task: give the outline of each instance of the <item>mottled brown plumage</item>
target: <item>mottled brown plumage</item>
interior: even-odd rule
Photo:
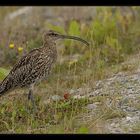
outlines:
[[[86,44],[86,45],[90,45],[85,41],[77,37],[72,36],[68,36],[60,34],[54,31],[51,30],[44,33],[43,38],[43,46],[39,48],[34,49],[24,56],[18,61],[5,79],[1,82],[0,87],[0,95],[2,95],[7,92],[16,88],[21,88],[25,87],[29,88],[29,96],[28,96],[33,102],[33,98],[32,93],[34,85],[44,79],[47,79],[51,71],[53,65],[56,61],[57,57],[57,53],[55,41],[59,39],[66,39],[64,38],[78,40]]]

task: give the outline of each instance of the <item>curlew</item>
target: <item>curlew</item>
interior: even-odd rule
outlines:
[[[35,101],[34,103],[33,93],[34,87],[36,84],[44,79],[47,79],[50,74],[53,64],[56,62],[57,56],[56,40],[61,39],[72,39],[80,41],[88,46],[89,46],[89,43],[86,41],[78,37],[65,35],[59,33],[51,30],[47,31],[43,34],[43,44],[40,48],[36,48],[32,50],[27,54],[22,57],[14,66],[10,72],[6,77],[0,84],[0,95],[3,95],[8,92],[17,88],[29,88],[28,99],[32,101],[34,108],[35,106]]]

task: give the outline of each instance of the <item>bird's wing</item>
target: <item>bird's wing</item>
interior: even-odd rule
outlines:
[[[33,63],[36,59],[38,59],[39,54],[40,56],[40,50],[38,49],[34,49],[20,59],[14,66],[10,72],[11,75],[13,73],[22,67],[29,65],[33,66],[32,65]]]
[[[24,80],[27,74],[28,75],[30,72],[30,70],[31,72],[35,61],[38,59],[39,59],[40,54],[41,54],[39,49],[34,49],[31,51],[26,55],[21,58],[14,66],[10,72],[1,83],[1,85],[5,88],[3,89],[7,89],[7,90],[11,88],[12,87],[16,86],[16,85],[20,84],[21,80]]]

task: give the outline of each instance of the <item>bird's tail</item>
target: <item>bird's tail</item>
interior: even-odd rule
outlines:
[[[0,84],[0,96],[1,96],[7,92],[7,91],[11,89],[11,82],[9,81],[10,79],[9,78],[5,78]]]

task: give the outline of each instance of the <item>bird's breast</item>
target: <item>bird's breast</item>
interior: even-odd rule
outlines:
[[[42,70],[41,75],[41,76],[43,79],[48,77],[51,71],[53,66],[55,63],[57,59],[57,52],[55,51],[48,50],[50,51],[47,51],[46,55],[43,56],[44,66],[43,65],[41,72]]]

